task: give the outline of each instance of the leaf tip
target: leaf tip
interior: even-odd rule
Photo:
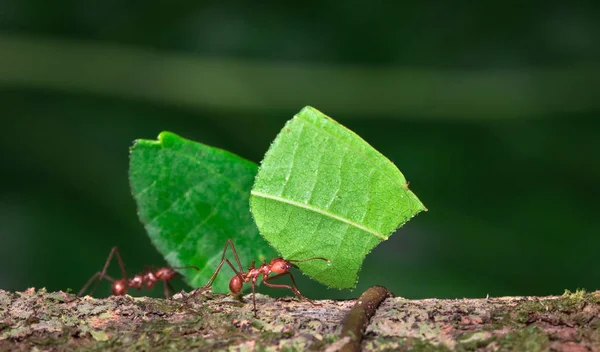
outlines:
[[[172,132],[168,131],[163,131],[158,135],[157,139],[156,144],[161,146],[164,147],[170,147],[174,145],[179,141],[183,141],[183,138],[176,134]]]
[[[179,136],[169,131],[163,131],[161,132],[160,132],[157,138],[157,142],[160,144],[165,144],[166,141],[167,143],[174,138],[179,138]]]
[[[313,107],[309,105],[305,105],[307,106],[303,107],[299,113],[301,113],[305,111],[313,111],[318,110]]]
[[[317,109],[309,105],[307,105],[299,111],[296,115],[296,116],[300,116],[308,114],[313,115],[322,115],[326,116],[326,115]]]
[[[159,134],[156,140],[144,139],[138,139],[134,140],[133,144],[129,151],[131,151],[139,145],[155,146],[166,145],[170,144],[173,140],[180,137],[174,133],[167,131],[163,131],[159,133]]]
[[[420,204],[420,208],[417,213],[420,212],[427,212],[428,210],[428,209],[422,201],[413,193],[414,197],[417,199],[418,203],[419,206]]]

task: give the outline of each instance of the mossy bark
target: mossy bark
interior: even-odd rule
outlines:
[[[323,306],[313,306],[293,298],[274,299],[257,294],[258,320],[253,317],[251,299],[245,296],[245,303],[224,295],[202,294],[184,304],[180,293],[171,300],[129,296],[98,299],[87,297],[70,302],[74,295],[31,289],[14,293],[0,290],[0,350],[32,351],[93,350],[232,350],[236,351],[269,350],[320,350],[335,351],[345,344],[340,335],[342,323],[356,301],[318,301]],[[579,292],[547,297],[511,297],[455,300],[387,298],[379,307],[368,325],[361,346],[366,351],[399,350],[437,351],[547,351],[600,351],[600,291],[592,293]]]

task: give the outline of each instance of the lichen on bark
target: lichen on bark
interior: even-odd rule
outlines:
[[[338,301],[326,300],[317,302],[323,306],[314,306],[292,297],[274,299],[264,295],[257,295],[258,320],[253,317],[251,299],[248,295],[243,303],[230,296],[206,293],[184,303],[185,292],[178,294],[171,300],[156,298],[123,296],[99,299],[88,297],[73,301],[73,295],[60,292],[49,293],[44,290],[29,289],[23,292],[0,291],[0,350],[32,351],[101,350],[232,350],[236,351],[271,350],[325,350],[334,351],[344,344],[339,341],[342,322],[354,304],[354,300]],[[399,297],[386,299],[377,310],[367,327],[361,347],[366,351],[402,350],[443,351],[547,350],[570,351],[598,351],[600,344],[600,291],[589,293],[579,291],[561,296],[442,300],[435,299],[409,300]]]

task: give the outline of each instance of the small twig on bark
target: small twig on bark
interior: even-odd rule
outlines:
[[[350,338],[346,344],[341,347],[340,351],[349,352],[361,351],[361,346],[362,336],[371,318],[381,303],[388,297],[392,295],[384,286],[373,286],[364,292],[359,298],[344,321],[341,333],[340,338],[348,337]]]

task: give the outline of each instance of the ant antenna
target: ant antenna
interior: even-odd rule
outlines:
[[[313,260],[322,260],[328,262],[326,263],[330,263],[330,260],[320,257],[312,257],[314,258],[309,258],[301,260],[288,260],[293,267],[297,269],[299,267],[294,264],[291,262],[299,263],[308,261]]]

